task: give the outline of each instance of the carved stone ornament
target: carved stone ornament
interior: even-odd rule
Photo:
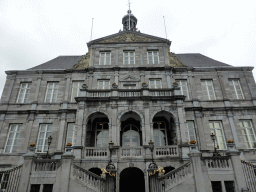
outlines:
[[[153,39],[148,38],[137,35],[136,34],[126,33],[127,34],[120,35],[116,37],[111,38],[101,41],[100,42],[100,43],[111,42],[138,42],[153,41]]]
[[[90,65],[90,52],[88,52],[88,54],[87,52],[85,56],[84,54],[79,62],[78,60],[78,63],[73,66],[73,69],[81,69],[88,68]]]
[[[180,61],[179,61],[175,54],[171,52],[168,52],[168,65],[172,67],[187,67]]]

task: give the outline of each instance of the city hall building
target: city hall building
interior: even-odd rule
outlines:
[[[6,71],[7,77],[0,104],[0,172],[1,190],[11,192],[113,192],[137,191],[142,192],[181,192],[185,191],[196,192],[227,192],[256,191],[256,180],[255,176],[256,150],[255,130],[256,124],[256,86],[252,74],[253,67],[237,67],[214,60],[201,54],[175,54],[170,51],[171,41],[136,31],[137,18],[129,11],[122,19],[123,31],[91,41],[87,44],[88,54],[76,56],[60,56],[30,69]]]

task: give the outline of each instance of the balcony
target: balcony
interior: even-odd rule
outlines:
[[[151,153],[149,149],[149,148],[141,146],[139,147],[120,147],[113,150],[113,155],[112,153],[113,158],[119,158],[117,159],[128,158],[142,158],[142,159],[151,157]],[[86,147],[84,150],[84,158],[89,159],[104,159],[109,158],[109,151],[107,147]],[[179,157],[179,150],[178,145],[170,145],[172,146],[155,147],[154,150],[153,155],[154,159],[166,157]]]
[[[109,100],[126,99],[131,100],[140,99],[145,100],[143,99],[160,100],[175,100],[179,99],[180,100],[184,100],[185,96],[180,94],[180,89],[181,88],[177,87],[176,88],[160,89],[150,89],[146,88],[138,89],[110,89],[100,90],[90,89],[92,90],[86,89],[80,89],[80,93],[79,97],[75,97],[76,101],[83,101],[90,100],[88,101],[99,100]]]

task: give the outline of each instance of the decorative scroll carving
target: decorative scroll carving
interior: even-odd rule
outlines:
[[[171,52],[168,52],[168,65],[172,67],[187,67],[180,61],[179,61],[175,54]]]
[[[100,42],[100,43],[111,42],[138,42],[153,41],[153,39],[148,38],[136,35],[137,34],[125,33],[127,34],[120,35],[116,37],[111,38],[101,41]]]
[[[73,66],[73,69],[81,69],[88,68],[90,65],[90,58],[91,56],[89,51],[88,54],[87,52],[85,56],[84,54],[79,62],[78,60],[78,63]]]

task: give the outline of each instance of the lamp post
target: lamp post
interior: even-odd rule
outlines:
[[[149,146],[151,153],[152,158],[152,162],[154,162],[153,159],[153,153],[154,147],[154,143],[151,139],[148,144],[149,144]]]
[[[48,148],[47,153],[45,157],[46,158],[52,159],[51,158],[49,154],[49,148],[51,144],[52,140],[53,139],[51,135],[48,137]]]
[[[216,143],[216,135],[213,133],[211,133],[211,138],[213,142],[214,146],[214,148],[213,157],[217,156],[221,156],[219,152],[217,151],[218,145]]]
[[[109,143],[109,146],[110,156],[109,165],[112,161],[111,159],[113,148],[114,150],[114,144],[111,140]]]

